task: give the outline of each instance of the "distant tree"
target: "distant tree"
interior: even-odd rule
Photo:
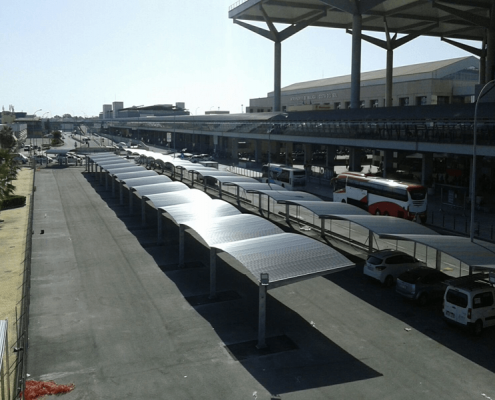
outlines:
[[[65,114],[64,113],[63,118],[72,118],[71,114]]]
[[[62,135],[63,134],[59,131],[55,131],[51,134],[53,134],[53,138],[56,139],[60,140]]]
[[[0,146],[2,149],[6,149],[9,151],[14,147],[16,143],[16,139],[13,132],[12,128],[8,126],[3,126],[1,130],[0,131]]]
[[[14,154],[7,149],[0,149],[0,202],[10,196],[14,193],[15,187],[12,182],[17,179],[17,163],[13,160]]]

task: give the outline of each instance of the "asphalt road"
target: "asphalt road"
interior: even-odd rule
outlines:
[[[173,238],[159,246],[155,245],[156,227],[141,228],[140,215],[129,216],[127,203],[123,206],[79,167],[51,167],[37,171],[35,180],[29,363],[30,379],[54,380],[58,383],[73,383],[77,386],[65,399],[270,399],[276,395],[283,399],[458,399],[495,398],[495,329],[488,329],[480,339],[443,324],[438,303],[421,309],[399,299],[393,289],[386,289],[364,278],[360,266],[338,274],[313,279],[271,290],[268,297],[267,322],[268,351],[256,350],[258,288],[235,261],[223,257],[217,266],[219,300],[211,303],[204,295],[209,292],[209,270],[204,265],[208,259],[208,252],[188,235],[186,251],[187,268],[177,269],[177,244]],[[354,259],[358,255],[346,253]]]

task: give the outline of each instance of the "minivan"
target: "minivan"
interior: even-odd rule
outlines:
[[[487,274],[476,274],[463,278],[455,279],[451,281],[445,292],[443,307],[443,316],[446,322],[471,329],[474,334],[479,335],[484,328],[495,325],[495,287],[484,279]]]

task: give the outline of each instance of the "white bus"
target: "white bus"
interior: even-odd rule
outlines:
[[[345,172],[340,174],[332,180],[333,186],[333,202],[343,202],[357,206],[366,210],[372,214],[379,215],[388,215],[413,220],[418,217],[422,223],[426,222],[427,212],[427,191],[425,187],[418,184],[412,184],[381,178],[368,176],[363,173],[349,172]]]
[[[280,164],[271,164],[262,165],[262,176],[261,181],[267,183],[272,183],[277,184],[289,190],[296,190],[303,189],[306,184],[306,173],[304,169],[295,168]]]

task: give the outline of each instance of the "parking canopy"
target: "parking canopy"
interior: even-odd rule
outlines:
[[[436,249],[444,253],[448,254],[473,268],[486,269],[495,270],[495,252],[480,243],[472,242],[469,238],[456,236],[432,235],[404,234],[390,234],[388,235],[382,235],[382,237],[400,240],[405,240],[414,241]]]
[[[215,244],[214,247],[227,253],[242,263],[260,283],[260,273],[269,273],[269,278],[267,284],[269,289],[285,285],[299,281],[344,270],[356,265],[338,252],[327,245],[305,236],[291,233],[280,233],[275,235],[254,238],[232,242]]]

